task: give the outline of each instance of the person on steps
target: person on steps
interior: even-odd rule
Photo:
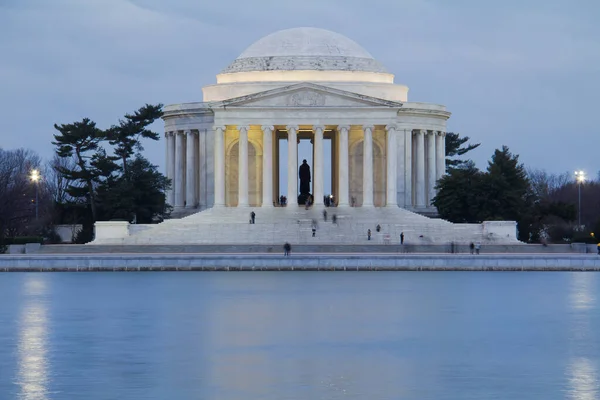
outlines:
[[[474,254],[474,252],[475,246],[473,242],[471,242],[469,246],[470,250],[470,254]]]
[[[368,229],[367,235],[368,237],[369,242],[371,239],[371,231],[372,230]]]
[[[256,215],[254,211],[252,211],[250,215],[251,217],[251,223],[254,224],[255,224],[255,217]]]
[[[290,256],[291,246],[287,241],[284,245],[284,256]]]

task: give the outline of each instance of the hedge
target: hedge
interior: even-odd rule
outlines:
[[[44,237],[30,236],[24,236],[22,237],[11,237],[5,238],[2,242],[3,245],[10,245],[15,244],[15,245],[31,243],[38,243],[42,244],[44,239],[42,238]]]

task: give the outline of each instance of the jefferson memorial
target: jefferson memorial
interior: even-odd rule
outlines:
[[[313,146],[313,190],[315,205],[323,204],[325,159],[331,160],[331,193],[338,207],[353,205],[361,207],[402,207],[410,209],[426,209],[435,195],[434,185],[444,172],[446,122],[450,116],[445,107],[437,104],[408,102],[408,86],[394,83],[394,75],[355,42],[337,33],[317,28],[296,28],[276,32],[255,42],[216,77],[217,83],[203,88],[203,102],[172,105],[165,108],[167,176],[174,182],[168,200],[175,208],[242,207],[273,207],[281,194],[287,196],[288,207],[297,204],[298,143],[299,139],[310,139]],[[279,143],[287,141],[287,188],[279,187]],[[325,140],[331,140],[331,155],[326,157],[323,150]]]
[[[203,88],[203,102],[168,105],[164,109],[166,165],[166,174],[173,182],[166,201],[174,208],[174,218],[157,225],[118,226],[109,222],[96,224],[96,243],[279,243],[283,241],[306,243],[312,241],[351,244],[367,240],[367,231],[372,229],[374,242],[387,241],[405,232],[408,242],[430,243],[455,240],[516,241],[515,222],[492,222],[480,224],[455,224],[423,216],[437,214],[430,201],[436,196],[435,185],[445,172],[445,131],[450,114],[443,105],[408,101],[408,87],[394,82],[394,75],[357,43],[338,33],[316,28],[294,28],[275,32],[255,42],[216,76],[216,83]],[[310,195],[312,207],[303,207],[304,199],[299,191],[299,142],[310,141],[312,152]],[[337,216],[339,223],[320,223],[317,238],[308,234],[324,209]],[[256,213],[256,224],[249,224],[249,212]],[[330,198],[332,207],[326,208],[323,201]],[[325,182],[331,183],[326,193]],[[284,177],[287,185],[279,185]]]

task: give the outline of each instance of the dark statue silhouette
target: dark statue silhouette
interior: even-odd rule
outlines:
[[[307,163],[307,159],[304,159],[302,164],[299,168],[300,190],[300,194],[298,197],[298,204],[305,204],[306,200],[310,197],[310,190],[311,176],[310,167]]]

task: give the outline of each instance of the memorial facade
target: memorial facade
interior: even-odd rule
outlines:
[[[435,193],[435,185],[445,172],[445,131],[450,113],[441,105],[408,101],[408,87],[394,83],[394,76],[357,43],[337,33],[315,28],[298,28],[275,32],[254,43],[218,75],[216,84],[203,87],[203,102],[169,105],[164,110],[166,141],[167,176],[174,182],[167,201],[174,206],[173,218],[158,224],[130,224],[124,221],[96,222],[95,244],[155,245],[274,244],[350,245],[399,243],[421,245],[468,243],[517,243],[515,221],[491,221],[478,224],[456,224],[423,215],[437,211],[430,205]],[[335,206],[328,220],[326,209],[332,202]],[[299,157],[299,144],[302,140],[302,152],[312,155]],[[298,207],[308,199],[313,207]]]
[[[299,190],[298,142],[309,139],[312,146],[312,157],[310,190],[316,206],[322,205],[325,194],[331,194],[337,207],[400,207],[417,211],[433,211],[430,205],[435,193],[435,184],[445,173],[445,141],[446,123],[451,114],[441,105],[408,101],[408,87],[394,83],[394,75],[355,42],[337,33],[317,28],[294,28],[273,33],[254,43],[216,77],[216,84],[203,87],[203,102],[166,105],[164,113],[167,175],[172,181],[172,189],[168,194],[168,202],[177,210],[228,207],[253,207],[270,208],[278,205],[280,196],[287,196],[287,207],[297,205]],[[287,162],[280,168],[280,141],[286,142]],[[287,188],[279,185],[281,172],[287,176]],[[332,188],[325,193],[326,171]]]

